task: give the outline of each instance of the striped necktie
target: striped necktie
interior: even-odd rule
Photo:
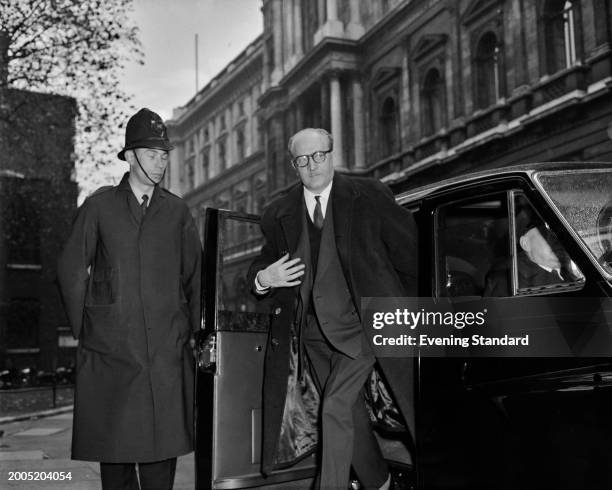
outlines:
[[[315,196],[316,204],[315,209],[314,207],[313,222],[315,227],[319,230],[323,228],[324,220],[322,212],[321,204],[320,200],[321,196]]]

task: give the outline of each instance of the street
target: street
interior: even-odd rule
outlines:
[[[98,463],[70,460],[70,450],[72,427],[72,411],[66,411],[52,416],[0,424],[0,488],[21,489],[74,489],[85,490],[101,488]],[[194,489],[194,469],[193,452],[178,459],[174,490]],[[67,478],[63,481],[54,481],[62,476],[62,471]],[[38,477],[38,480],[23,480],[28,477],[33,478]]]

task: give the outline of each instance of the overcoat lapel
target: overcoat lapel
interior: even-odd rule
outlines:
[[[353,223],[353,209],[358,193],[351,182],[344,176],[340,174],[335,174],[331,194],[332,213],[334,221],[334,229],[337,249],[341,264],[346,278],[349,283],[349,287],[352,287],[352,280],[347,274],[351,269],[350,265],[351,251],[351,231]]]
[[[166,197],[164,192],[160,191],[159,187],[155,186],[151,201],[148,208],[144,219],[146,221],[156,215],[159,211],[165,207],[166,201]]]
[[[117,192],[121,198],[121,205],[126,207],[127,214],[131,220],[133,225],[137,228],[140,226],[140,219],[139,215],[136,215],[135,212],[139,211],[138,204],[134,205],[129,202],[133,199],[136,203],[136,199],[133,193],[129,184],[128,179],[129,173],[125,173],[121,181],[117,187]]]
[[[287,200],[285,199],[282,207],[279,211],[278,216],[288,249],[285,251],[293,254],[297,248],[302,226],[302,216],[304,204],[303,201],[303,193],[302,186],[298,185],[289,192]]]

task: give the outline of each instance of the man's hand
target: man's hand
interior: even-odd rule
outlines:
[[[304,273],[305,264],[301,263],[301,259],[297,258],[289,260],[289,254],[287,253],[278,260],[259,272],[256,279],[263,288],[275,287],[291,287],[301,284],[300,278]]]

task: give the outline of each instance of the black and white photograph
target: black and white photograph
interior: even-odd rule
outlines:
[[[289,490],[612,490],[612,0],[0,0],[0,489],[139,490],[254,489]]]

